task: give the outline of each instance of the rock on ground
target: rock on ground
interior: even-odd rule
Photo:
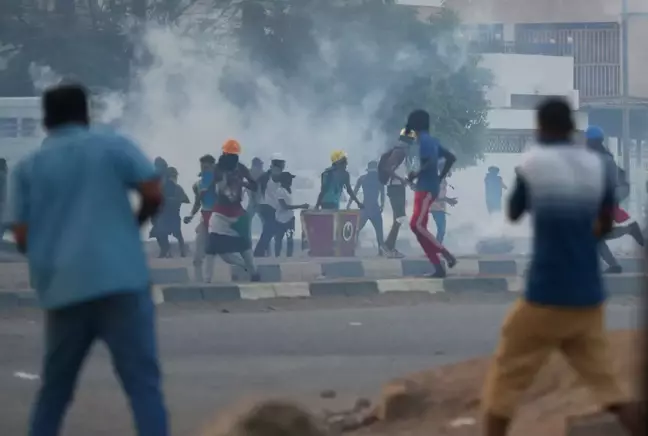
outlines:
[[[373,414],[378,419],[376,423],[357,431],[354,435],[391,436],[433,436],[440,435],[475,436],[480,434],[480,392],[490,358],[481,358],[407,376],[389,383],[385,386]],[[560,356],[555,356],[538,376],[533,386],[523,398],[511,431],[511,435],[537,436],[565,434],[565,423],[567,419],[592,413],[599,410],[590,393]],[[610,334],[615,370],[623,387],[631,397],[637,394],[631,390],[638,385],[637,333],[630,331],[618,331]]]

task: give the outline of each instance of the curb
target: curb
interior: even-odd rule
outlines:
[[[455,294],[488,293],[495,294],[518,293],[523,289],[524,279],[520,277],[449,277],[445,279],[407,278],[376,280],[325,280],[314,282],[252,283],[230,283],[194,285],[190,284],[154,285],[151,291],[155,304],[197,302],[221,303],[245,300],[255,300],[279,298],[310,298],[371,296],[388,293],[414,292]],[[638,295],[643,291],[645,274],[625,274],[605,277],[607,290],[612,295]],[[31,291],[17,291],[15,292],[0,292],[0,308],[38,307],[36,295]]]
[[[326,262],[300,261],[257,265],[262,283],[287,282],[307,282],[336,279],[359,279],[376,280],[423,276],[435,272],[428,259],[406,259],[397,260],[379,259],[347,260]],[[520,257],[513,259],[494,259],[460,258],[458,264],[452,271],[453,275],[486,276],[501,276],[516,277],[524,275],[528,264],[528,259]],[[188,284],[192,282],[192,267],[177,267],[175,268],[151,268],[152,283],[159,285]],[[218,281],[229,282],[249,282],[249,276],[243,269],[218,262],[216,266],[215,277]],[[621,258],[619,262],[625,273],[638,274],[644,271],[644,260],[636,258]]]

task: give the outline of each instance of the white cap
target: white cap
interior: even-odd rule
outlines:
[[[281,153],[273,153],[271,157],[271,161],[285,161]]]

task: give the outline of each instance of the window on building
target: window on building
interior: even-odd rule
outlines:
[[[31,118],[21,118],[20,135],[23,137],[32,137],[37,136],[38,132],[38,120]]]
[[[17,138],[19,135],[19,122],[18,118],[0,118],[0,138]]]

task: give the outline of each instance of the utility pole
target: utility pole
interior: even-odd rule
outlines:
[[[622,140],[623,168],[630,178],[630,122],[629,99],[629,51],[628,32],[629,34],[628,23],[629,16],[628,9],[628,0],[622,0],[621,29],[621,40],[622,94]]]

